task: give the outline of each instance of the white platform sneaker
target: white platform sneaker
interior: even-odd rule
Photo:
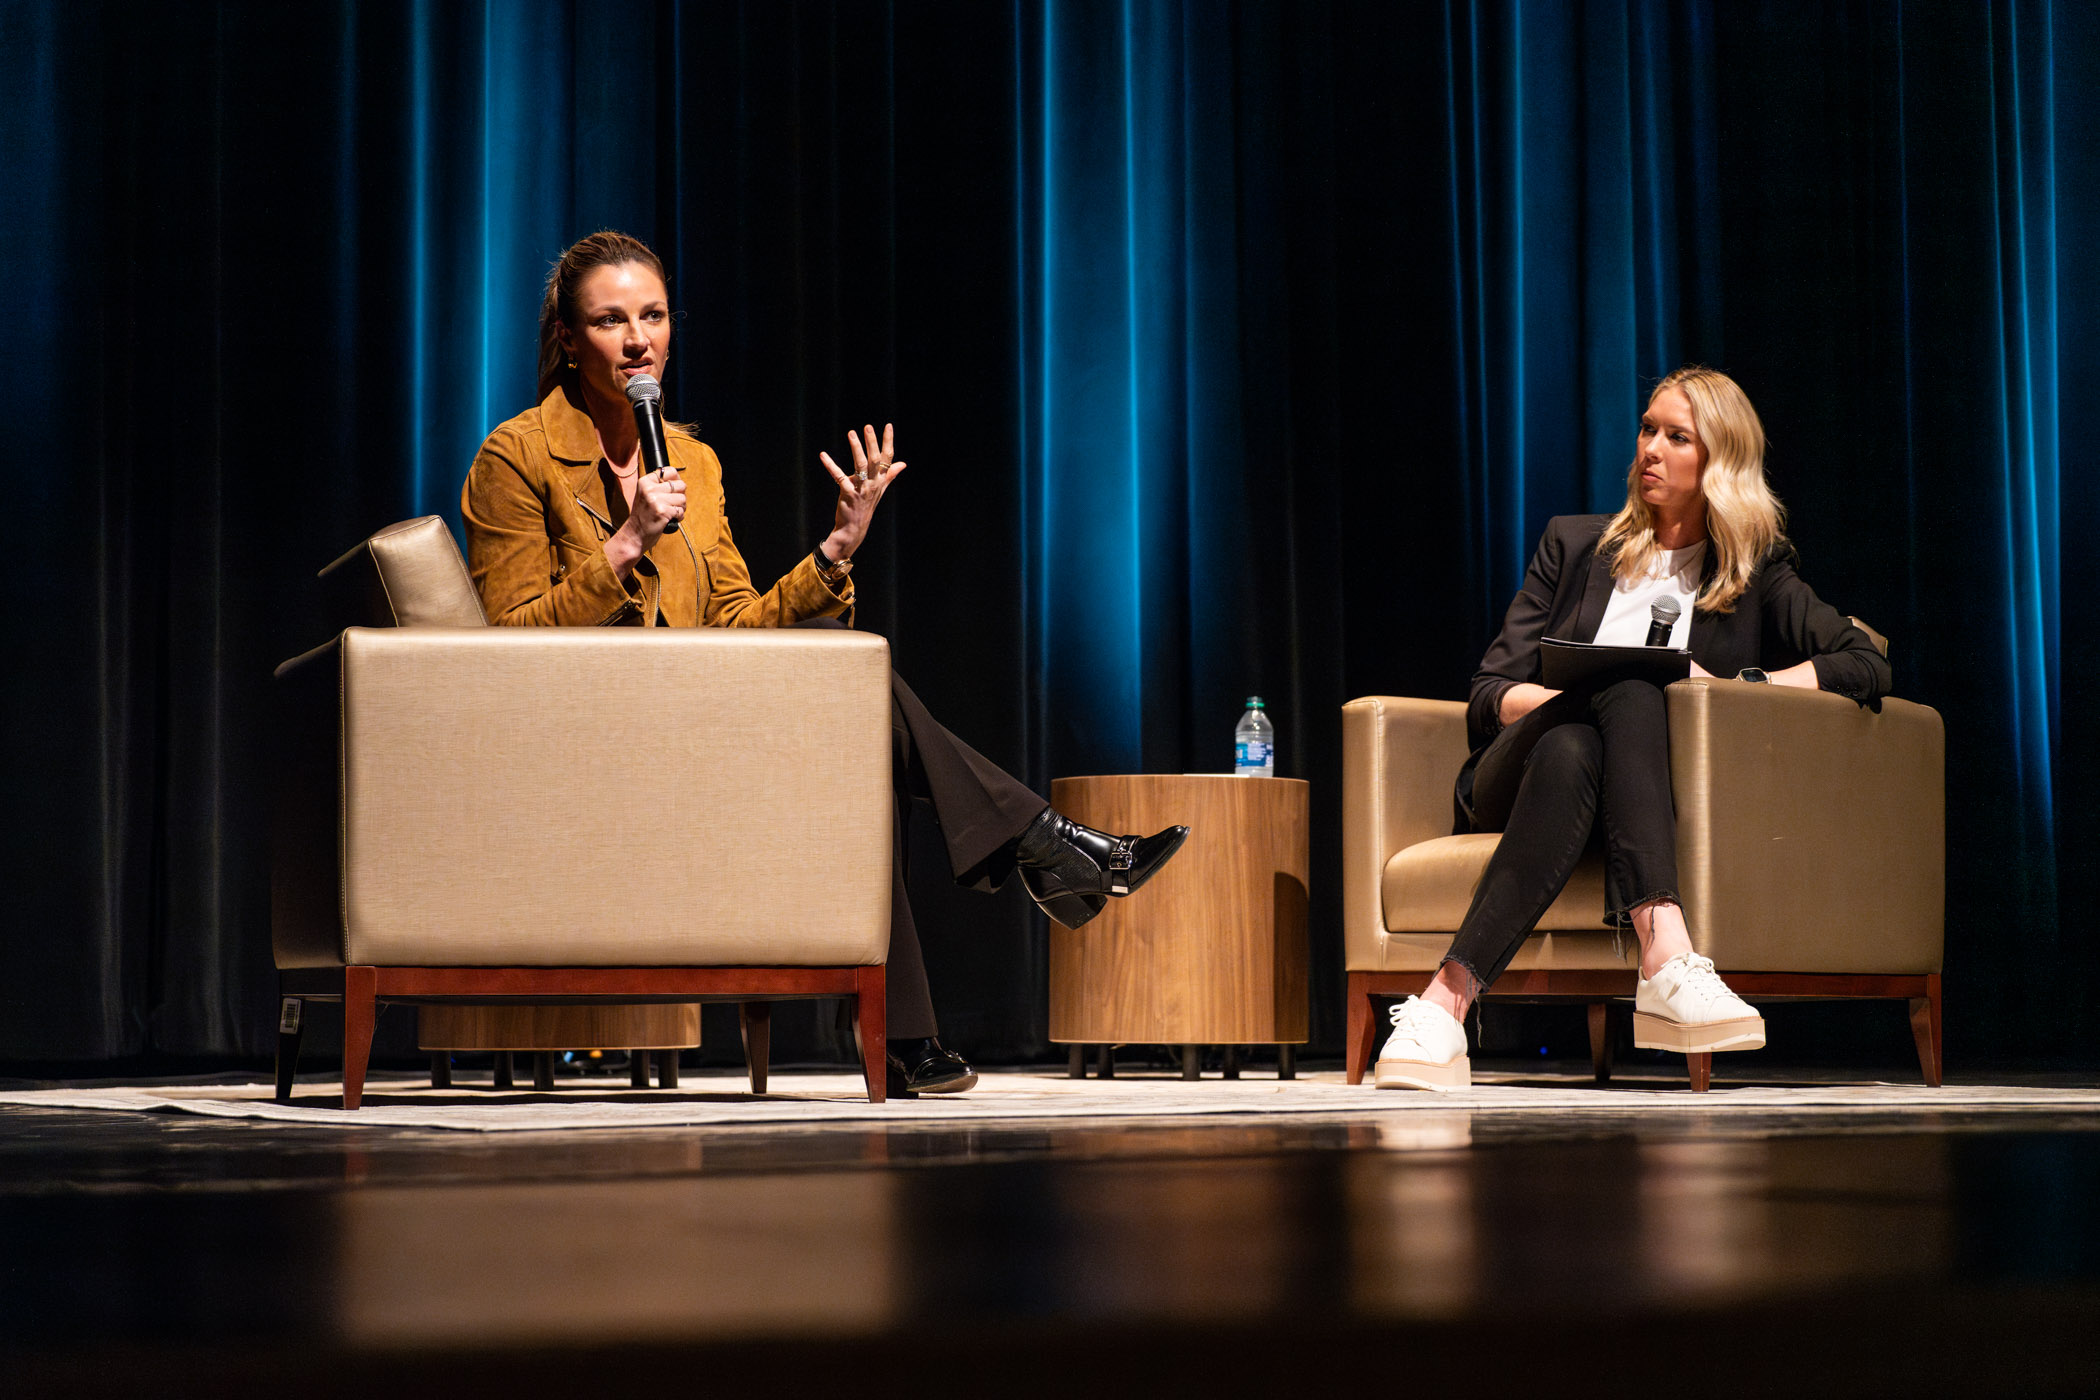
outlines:
[[[1441,1092],[1470,1088],[1470,1068],[1464,1027],[1444,1010],[1420,998],[1411,996],[1391,1008],[1390,1019],[1393,1029],[1374,1065],[1376,1088],[1410,1088]]]
[[[1686,952],[1668,960],[1653,979],[1637,977],[1634,1020],[1635,1046],[1690,1054],[1755,1049],[1765,1045],[1765,1027],[1761,1015],[1727,988],[1709,958]]]

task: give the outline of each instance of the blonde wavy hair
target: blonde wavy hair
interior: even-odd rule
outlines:
[[[1759,417],[1740,387],[1727,375],[1702,366],[1686,366],[1660,380],[1648,401],[1673,388],[1683,393],[1690,406],[1694,429],[1708,453],[1700,484],[1714,569],[1694,603],[1698,611],[1729,614],[1769,552],[1785,539],[1785,510],[1766,482],[1764,464],[1767,441]],[[1640,496],[1640,462],[1637,454],[1629,468],[1627,502],[1605,529],[1598,546],[1611,560],[1615,578],[1641,578],[1651,572],[1663,552],[1656,542],[1654,510]]]

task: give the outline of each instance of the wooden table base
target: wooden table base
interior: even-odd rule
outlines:
[[[1126,899],[1111,899],[1102,913],[1077,931],[1050,925],[1049,1036],[1055,1042],[1099,1044],[1103,1078],[1113,1074],[1111,1046],[1124,1043],[1190,1046],[1296,1045],[1308,1030],[1308,877],[1309,785],[1300,780],[1239,778],[1226,775],[1147,775],[1065,778],[1053,783],[1052,805],[1073,820],[1106,831],[1147,834],[1178,823],[1192,829],[1185,847],[1148,884]]]
[[[1200,1079],[1208,1046],[1183,1044],[1180,1048],[1182,1078],[1186,1080]],[[1295,1080],[1295,1043],[1284,1042],[1273,1045],[1277,1058],[1277,1079]],[[1221,1076],[1226,1079],[1239,1079],[1241,1045],[1225,1045],[1220,1047],[1222,1054]],[[1074,1044],[1069,1049],[1068,1074],[1071,1079],[1084,1079],[1086,1075],[1086,1045]],[[1098,1047],[1100,1078],[1114,1078],[1114,1046],[1104,1044]]]

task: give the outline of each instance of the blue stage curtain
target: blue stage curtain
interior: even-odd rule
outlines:
[[[1446,173],[1456,310],[1448,335],[1458,361],[1462,449],[1470,485],[1465,536],[1483,636],[1498,624],[1548,517],[1573,511],[1615,512],[1625,500],[1632,428],[1649,386],[1682,363],[1722,361],[1711,6],[1603,0],[1577,6],[1503,2],[1445,6]]]
[[[2061,685],[2060,418],[2057,185],[2057,111],[2053,52],[2055,5],[2007,1],[1992,7],[1987,52],[1991,55],[1992,149],[1996,218],[1990,250],[2000,283],[1995,315],[1997,423],[2004,496],[2004,529],[1999,557],[2007,600],[2008,746],[2017,776],[2019,866],[2029,902],[2044,909],[2055,904],[2056,890],[2056,769],[2060,754]]]
[[[1239,418],[1241,378],[1232,9],[1221,4],[1137,4],[1127,0],[1048,0],[1016,8],[1016,68],[1020,318],[1016,347],[1020,405],[1014,447],[1025,490],[1022,530],[1031,689],[1031,765],[1044,773],[1178,770],[1189,762],[1226,767],[1231,722],[1252,676],[1207,689],[1201,717],[1188,712],[1190,654],[1251,661],[1234,632],[1252,623],[1234,579],[1253,540],[1237,514],[1270,487],[1249,479]],[[1191,720],[1213,740],[1195,757],[1187,748]]]
[[[1263,693],[1283,725],[1282,772],[1313,780],[1315,1045],[1339,1041],[1338,705],[1360,693],[1460,696],[1548,515],[1616,507],[1645,385],[1687,359],[1735,373],[1762,411],[1810,582],[1893,638],[1898,691],[1948,716],[1950,1034],[1955,1051],[2079,1053],[2100,1023],[2079,989],[2100,963],[2070,912],[2095,905],[2094,740],[2075,712],[2100,655],[2063,570],[2095,522],[2091,417],[2062,406],[2095,378],[2100,22],[2091,7],[2011,0],[1964,5],[1487,0],[1408,5],[1238,0],[922,0],[902,5],[488,0],[135,7],[85,0],[0,5],[0,136],[21,350],[9,380],[15,512],[49,558],[21,565],[7,632],[5,812],[0,815],[0,1058],[20,1062],[259,1052],[268,1039],[266,752],[270,667],[324,635],[312,571],[371,530],[416,513],[456,518],[458,483],[482,434],[532,401],[539,285],[563,245],[596,227],[623,227],[663,252],[681,317],[669,375],[672,409],[722,452],[738,539],[762,579],[786,570],[823,533],[831,503],[815,458],[856,422],[895,420],[911,466],[859,561],[862,624],[890,635],[900,668],[959,733],[1036,784],[1086,770],[1219,770],[1243,698]],[[949,1029],[988,1056],[1042,1048],[1041,923],[1012,891],[993,902],[926,887],[921,916]],[[1887,1048],[1828,1024],[1814,1046]]]

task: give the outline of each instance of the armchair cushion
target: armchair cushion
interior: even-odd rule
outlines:
[[[1495,834],[1468,834],[1434,838],[1399,850],[1385,865],[1382,888],[1385,927],[1391,932],[1440,931],[1447,942],[1467,911],[1475,889],[1501,837]],[[1606,924],[1603,862],[1593,855],[1586,856],[1537,925],[1538,929],[1610,933]]]

